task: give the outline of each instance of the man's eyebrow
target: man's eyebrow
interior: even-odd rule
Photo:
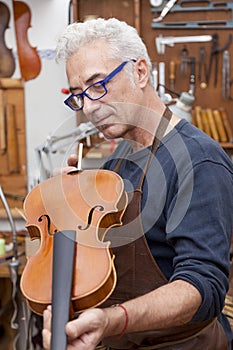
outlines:
[[[85,81],[86,86],[87,85],[90,85],[93,81],[94,80],[104,74],[102,73],[96,73],[94,74]],[[78,87],[74,87],[70,86],[69,89],[71,93],[75,90],[81,89]]]

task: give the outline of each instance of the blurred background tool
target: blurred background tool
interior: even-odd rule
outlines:
[[[190,72],[189,89],[189,93],[190,95],[194,95],[195,85],[195,79],[196,81],[195,74],[195,57],[193,56],[191,56],[189,60],[190,60]]]
[[[170,61],[169,66],[169,81],[170,89],[173,90],[174,90],[175,84],[175,72],[176,66],[174,61],[172,61],[174,60]]]
[[[155,42],[158,54],[164,54],[165,52],[165,47],[166,45],[172,47],[177,43],[182,43],[201,42],[208,42],[212,40],[212,36],[210,35],[204,35],[184,36],[174,36],[164,37],[161,35],[159,35],[159,36],[155,38]]]
[[[166,16],[163,16],[160,18],[162,14],[158,17],[152,20],[152,28],[182,29],[195,29],[199,28],[204,29],[226,29],[233,28],[233,2],[231,1],[227,2],[227,1],[222,2],[206,0],[179,0],[178,4],[171,4],[170,9],[164,14],[166,15],[169,11],[169,18],[161,23],[161,20]],[[176,21],[178,20],[169,21],[170,18],[177,14],[182,16],[182,21]],[[162,12],[162,7],[153,7],[151,11],[155,14]],[[190,20],[187,19],[190,13],[192,15],[192,19]],[[216,18],[216,14],[218,14],[219,19]]]
[[[155,63],[153,63],[152,70],[153,82],[154,90],[157,91],[158,81],[158,73],[157,64]]]
[[[187,75],[188,58],[188,51],[186,46],[184,44],[184,46],[181,52],[181,57],[182,55],[181,59],[180,70],[180,74],[183,76]]]
[[[214,85],[216,88],[218,80],[219,60],[219,55],[220,53],[225,51],[230,45],[232,41],[232,34],[229,34],[228,38],[225,44],[221,47],[219,45],[219,36],[216,32],[213,36],[209,64],[207,78],[207,83],[209,83],[210,79],[211,72],[213,64],[214,64]]]
[[[222,97],[225,98],[230,98],[230,55],[228,50],[225,50],[223,53],[223,57],[222,76]]]
[[[205,89],[207,86],[207,71],[206,58],[206,54],[205,47],[203,46],[201,46],[199,51],[198,72],[198,80],[201,89]]]
[[[192,123],[200,129],[206,133],[216,141],[223,143],[232,142],[233,138],[233,133],[232,128],[230,124],[228,116],[224,108],[213,109],[209,108],[204,108],[204,109],[199,106],[195,106],[192,112]]]
[[[159,86],[158,84],[159,88],[159,96],[162,97],[165,93],[165,62],[159,62]]]
[[[170,0],[170,2],[169,0],[163,9],[160,15],[159,16],[159,17],[153,19],[153,22],[159,22],[163,20],[163,19],[175,4],[177,0]]]

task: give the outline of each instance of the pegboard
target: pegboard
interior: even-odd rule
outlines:
[[[193,107],[199,106],[203,109],[224,109],[228,116],[232,129],[233,127],[233,116],[232,111],[233,103],[233,99],[223,96],[223,55],[224,49],[228,50],[230,65],[233,66],[233,38],[230,37],[233,33],[232,25],[233,19],[233,5],[231,1],[224,1],[225,7],[224,9],[221,0],[212,1],[182,0],[176,2],[175,5],[184,8],[191,7],[192,11],[183,10],[179,11],[175,11],[175,7],[167,14],[161,22],[154,23],[153,19],[158,17],[168,1],[163,1],[160,7],[156,8],[152,6],[150,0],[99,0],[98,2],[93,0],[73,0],[75,11],[74,21],[83,21],[90,16],[107,18],[114,17],[125,21],[129,24],[135,26],[146,45],[152,62],[158,66],[160,62],[165,62],[165,84],[168,89],[171,87],[169,78],[170,74],[170,63],[173,62],[175,66],[175,70],[174,91],[178,93],[190,91],[190,57],[193,57],[195,62],[195,80],[194,91],[195,99]],[[155,43],[155,39],[160,36],[166,37],[201,36],[206,35],[213,37],[217,35],[218,41],[218,48],[221,50],[216,54],[210,55],[213,50],[213,40],[206,42],[195,42],[177,43],[172,46],[166,45],[164,53],[158,53]],[[186,49],[187,59],[186,74],[182,69],[184,62],[183,55]],[[229,79],[233,79],[233,69],[231,69]],[[212,62],[211,71],[209,68],[211,57],[212,55]],[[216,58],[218,66],[215,74],[215,68]],[[194,6],[199,11],[193,11]],[[233,85],[231,93],[233,97]],[[202,61],[199,57],[203,57]],[[204,58],[202,54],[204,51]]]

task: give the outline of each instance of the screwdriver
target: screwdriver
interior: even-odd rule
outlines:
[[[174,60],[170,61],[169,68],[169,81],[170,89],[173,90],[174,90],[175,80],[175,68],[176,66],[174,61],[172,61]]]

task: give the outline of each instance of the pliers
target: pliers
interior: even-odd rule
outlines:
[[[212,37],[212,45],[211,49],[210,58],[207,76],[207,83],[209,83],[211,71],[212,69],[213,61],[215,62],[214,77],[214,85],[216,88],[218,78],[219,62],[219,53],[222,52],[228,48],[232,41],[232,34],[229,34],[228,40],[226,42],[222,47],[219,47],[219,36],[216,32]]]

